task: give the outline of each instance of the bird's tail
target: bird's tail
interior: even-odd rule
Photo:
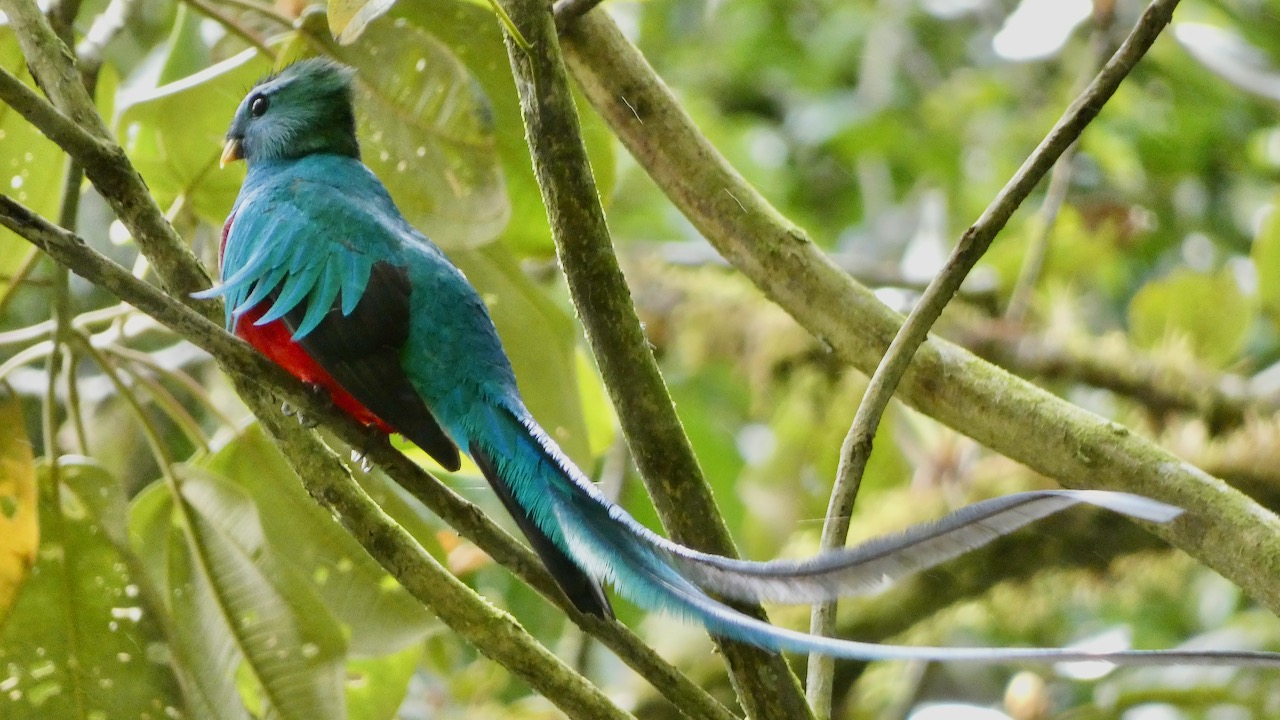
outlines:
[[[1280,655],[1260,652],[1148,651],[1098,652],[1052,648],[974,648],[893,646],[822,637],[781,628],[744,614],[711,597],[707,591],[742,600],[814,603],[867,591],[906,574],[934,566],[1065,507],[1086,503],[1157,523],[1169,520],[1182,512],[1177,508],[1135,495],[1097,491],[1049,491],[1018,494],[968,506],[939,521],[854,548],[822,554],[806,561],[751,562],[702,553],[657,536],[608,499],[571,463],[524,409],[487,405],[472,417],[469,450],[506,502],[536,528],[536,534],[593,578],[608,582],[620,594],[646,609],[665,611],[699,623],[714,634],[776,651],[817,652],[837,657],[865,660],[891,659],[986,662],[1035,661],[1097,661],[1140,664],[1215,664],[1280,666]]]

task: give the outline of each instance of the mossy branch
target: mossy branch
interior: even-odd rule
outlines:
[[[504,0],[504,7],[534,48],[527,52],[508,41],[508,54],[514,72],[534,168],[572,300],[577,309],[631,451],[665,527],[676,540],[708,552],[734,557],[737,553],[680,422],[639,321],[628,288],[616,258],[581,135],[577,115],[560,52],[554,19],[545,0]],[[810,715],[797,679],[780,656],[740,644],[717,640],[749,717],[796,719]],[[763,619],[763,610],[756,606],[743,610]]]
[[[568,713],[581,717],[629,717],[592,685],[534,639],[506,613],[494,608],[440,565],[364,493],[333,452],[314,435],[275,410],[276,402],[269,386],[259,384],[263,378],[285,389],[284,396],[313,417],[324,417],[354,442],[368,435],[353,422],[338,415],[292,377],[215,324],[173,301],[159,290],[135,279],[128,271],[87,247],[81,238],[48,223],[6,196],[0,196],[0,223],[42,249],[56,261],[164,323],[213,354],[279,446],[310,494],[333,513],[371,555],[422,603],[486,655],[499,662]]]
[[[799,228],[781,215],[731,167],[699,131],[646,61],[606,14],[598,11],[583,16],[563,35],[567,61],[584,94],[663,191],[732,265],[844,360],[865,373],[874,370],[903,320],[833,263]],[[1189,509],[1179,520],[1153,529],[1156,533],[1233,581],[1274,612],[1280,609],[1280,519],[1247,497],[1122,426],[1099,417],[1012,376],[950,343],[928,338],[920,348],[899,389],[900,398],[921,411],[1069,487],[1121,490],[1145,495]]]
[[[208,276],[162,215],[121,149],[108,136],[92,104],[79,100],[73,88],[50,94],[64,106],[59,110],[8,73],[0,74],[0,97],[78,161],[136,239],[176,301],[89,248],[82,239],[45,221],[8,197],[0,196],[0,223],[30,241],[59,262],[149,314],[214,355],[248,405],[269,430],[311,494],[342,519],[368,552],[412,593],[485,654],[499,662],[566,711],[581,717],[621,717],[625,715],[586,680],[573,672],[512,621],[452,577],[370,501],[327,447],[276,411],[276,393],[315,418],[323,419],[347,443],[364,448],[369,442],[367,432],[320,401],[296,380],[220,328],[221,313],[217,303],[194,303],[188,293],[208,286]],[[450,491],[384,442],[371,450],[372,457],[458,531],[555,601],[566,607],[552,580],[533,555],[475,507]],[[692,716],[725,719],[731,715],[622,626],[569,615]],[[4,6],[20,37],[29,63],[45,88],[67,76],[80,80],[73,59],[29,0],[5,0]]]

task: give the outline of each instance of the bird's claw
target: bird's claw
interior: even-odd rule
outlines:
[[[359,466],[360,469],[365,473],[369,473],[372,469],[372,463],[368,456],[366,451],[351,449],[351,461]]]
[[[303,414],[287,402],[282,402],[281,409],[281,413],[287,417],[296,417],[300,425],[307,429],[313,429],[319,425],[319,421]],[[332,399],[322,385],[316,383],[304,382],[305,387],[313,394],[332,404]]]

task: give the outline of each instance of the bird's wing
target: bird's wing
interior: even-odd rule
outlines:
[[[346,192],[328,183],[298,177],[242,202],[231,227],[223,257],[223,282],[216,292],[226,297],[229,326],[235,317],[264,302],[268,306],[258,325],[282,319],[293,332],[294,340],[353,397],[451,471],[460,468],[460,453],[414,388],[401,364],[401,351],[408,337],[411,287],[404,269],[397,264],[398,232],[403,232],[396,218],[382,217],[383,206],[355,192]]]

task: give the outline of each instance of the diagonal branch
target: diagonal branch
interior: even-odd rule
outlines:
[[[502,613],[491,629],[486,619],[496,611],[440,567],[410,538],[401,546],[404,535],[354,484],[345,468],[314,435],[282,420],[270,391],[277,391],[312,417],[324,419],[351,446],[368,447],[368,433],[305,390],[299,382],[208,320],[222,317],[217,303],[195,303],[188,293],[208,286],[207,274],[164,217],[122,150],[107,136],[103,122],[86,96],[72,57],[30,0],[0,0],[23,44],[28,63],[46,89],[53,85],[54,105],[35,94],[10,75],[0,77],[0,99],[26,110],[23,115],[85,167],[88,176],[114,209],[177,302],[87,247],[81,239],[48,223],[9,198],[0,195],[0,222],[78,273],[138,307],[213,354],[253,412],[269,430],[313,497],[340,517],[368,552],[411,592],[484,653],[505,666],[559,706],[584,717],[617,716],[621,712],[584,679],[575,674]],[[383,442],[370,455],[447,522],[554,601],[566,607],[548,574],[527,550],[472,506]],[[570,617],[596,636],[676,704],[695,717],[727,719],[728,712],[619,624],[597,622],[570,612]],[[75,87],[65,86],[68,76],[75,79]]]
[[[437,604],[465,602],[456,596],[442,598],[431,594],[437,580],[452,594],[456,578],[440,568],[450,579],[432,579],[437,567],[429,555],[414,561],[407,560],[402,550],[371,541],[401,532],[384,526],[395,522],[364,507],[366,498],[327,447],[292,421],[281,422],[272,393],[278,394],[309,417],[319,419],[352,447],[368,447],[370,440],[367,431],[240,340],[87,246],[81,238],[53,225],[6,196],[0,195],[0,224],[28,240],[63,265],[159,321],[214,356],[282,448],[293,467],[318,501],[338,514],[369,553],[428,607],[438,612]],[[383,441],[368,450],[369,457],[452,527],[561,608],[572,608],[534,555],[482,512]],[[599,640],[691,717],[729,720],[729,712],[620,624],[597,620],[569,610],[570,619]],[[459,628],[442,612],[441,619],[546,695],[544,684],[525,675],[539,673],[538,664],[515,668],[533,638],[509,637],[502,642],[513,643],[511,653],[502,645],[483,645],[472,635],[480,629],[471,619]],[[494,612],[490,606],[472,592],[467,599],[473,612]],[[314,457],[332,458],[333,465],[318,460]],[[410,537],[410,545],[421,550]]]
[[[1154,0],[1124,42],[1080,96],[1073,103],[973,225],[964,233],[945,266],[928,286],[904,322],[871,377],[844,442],[819,546],[823,551],[843,546],[847,540],[852,510],[873,446],[874,438],[881,419],[915,353],[964,280],[1016,210],[1095,117],[1170,20],[1178,0]],[[834,666],[830,658],[815,654],[810,656],[809,697],[821,717],[830,717],[830,683]],[[834,631],[836,602],[815,605],[812,612],[811,633],[828,636]]]
[[[779,214],[704,138],[661,80],[606,13],[595,11],[580,18],[563,37],[567,61],[584,94],[664,192],[726,259],[842,359],[867,373],[876,367],[903,320],[840,269],[798,227]],[[1007,373],[947,342],[926,338],[904,378],[899,395],[907,403],[982,443],[1070,487],[1125,490],[1190,509],[1182,518],[1153,531],[1233,581],[1274,612],[1280,609],[1280,519],[1242,494],[1118,424],[1103,419]]]
[[[508,48],[535,172],[568,286],[635,461],[665,526],[676,541],[720,555],[736,556],[736,552],[674,407],[642,329],[615,254],[579,128],[578,117],[559,50],[554,20],[545,0],[503,0],[508,13],[534,47],[528,53],[510,41]],[[752,647],[717,639],[748,715],[757,718],[800,718],[810,715],[796,679],[781,656]],[[763,619],[764,613],[758,606],[744,610]]]
[[[52,105],[30,92],[22,93],[13,83],[20,85],[10,74],[0,82],[0,99],[13,106],[38,128],[65,149],[84,167],[85,173],[127,228],[157,272],[163,284],[178,298],[209,286],[209,277],[190,249],[175,232],[156,205],[144,181],[128,161],[122,149],[115,143],[89,95],[71,52],[55,34],[33,0],[0,0],[0,9],[6,13],[35,79],[52,101]],[[66,145],[61,139],[72,133],[71,126],[79,129],[74,145]],[[206,317],[214,317],[217,305],[207,302],[201,304]],[[55,111],[68,123],[57,122]],[[80,134],[94,140],[97,144],[89,144]]]

